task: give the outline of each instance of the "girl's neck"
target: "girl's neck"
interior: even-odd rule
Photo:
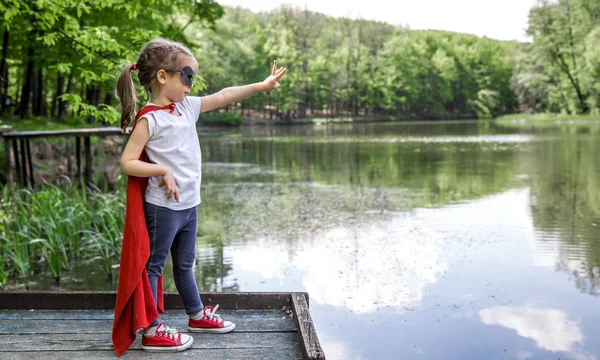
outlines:
[[[150,102],[153,104],[160,106],[164,106],[174,103],[167,98],[158,94],[155,96],[151,96],[150,98]]]

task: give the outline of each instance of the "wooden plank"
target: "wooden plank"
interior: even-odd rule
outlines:
[[[139,350],[129,350],[118,359],[129,360],[133,360],[142,359],[146,360],[199,359],[222,360],[298,360],[303,359],[300,349],[259,349],[254,348],[250,349],[189,349],[183,352],[175,353],[150,353]],[[96,360],[117,359],[116,352],[112,351],[56,351],[46,352],[32,351],[30,352],[8,352],[4,353],[0,352],[0,358],[10,360],[29,360],[37,358],[47,360],[88,360],[92,359]]]
[[[81,358],[97,358],[115,357],[110,340],[112,325],[112,311],[116,297],[114,292],[66,292],[0,291],[0,307],[7,310],[0,310],[0,358],[12,358],[27,354],[24,358],[34,356],[46,359]],[[174,355],[161,353],[161,358],[168,356],[190,356],[209,357],[206,352],[213,351],[222,354],[235,351],[224,357],[230,359],[248,359],[253,357],[263,359],[325,359],[312,324],[306,299],[309,294],[303,293],[200,293],[205,304],[220,304],[222,317],[237,323],[236,331],[226,335],[194,334],[196,349]],[[169,311],[160,318],[168,325],[181,330],[186,330],[186,316],[183,312]],[[183,309],[178,293],[165,293],[165,304],[167,309]],[[139,350],[139,336],[126,356],[147,358],[148,354]],[[56,311],[44,310],[14,310],[19,309],[66,309],[77,309]],[[294,311],[295,319],[290,319],[287,312],[290,308]],[[242,310],[262,308],[269,311]],[[80,310],[94,308],[106,310]],[[228,313],[228,309],[238,309]]]
[[[82,334],[87,333],[111,333],[113,323],[112,319],[95,320],[85,319],[79,319],[75,320],[3,320],[0,324],[0,335],[17,334],[61,334],[78,333]],[[236,323],[236,332],[297,332],[297,327],[293,319],[289,316],[283,317],[281,312],[280,317],[264,317],[260,314],[256,314],[256,317],[242,317],[238,316],[234,313],[227,313],[223,312],[222,317],[227,320]],[[187,328],[187,315],[184,313],[177,316],[161,316],[160,319],[167,326],[183,331]]]
[[[67,166],[67,177],[71,177],[72,170],[72,166],[71,153],[72,152],[71,147],[71,137],[69,136],[67,136],[65,140],[66,140],[65,144],[66,148]]]
[[[292,296],[292,309],[299,329],[302,346],[302,349],[305,359],[314,360],[320,360],[325,359],[325,355],[322,349],[309,312],[308,304],[304,295],[295,292]]]
[[[22,139],[19,141],[20,145],[21,165],[22,186],[25,186],[27,183],[27,163],[26,165],[27,159],[25,149],[25,139]]]
[[[13,154],[15,161],[16,182],[21,186],[22,186],[22,181],[20,171],[20,164],[19,155],[18,144],[18,140],[14,139],[16,140],[12,140],[13,150]]]
[[[24,335],[0,335],[0,353],[5,352],[38,351],[92,351],[113,350],[110,332],[102,334],[46,334]],[[301,346],[297,334],[285,332],[277,333],[241,333],[235,331],[227,334],[203,334],[193,333],[194,342],[191,348],[196,349],[295,349],[300,350]],[[138,335],[136,341],[131,345],[130,350],[141,349],[141,335]]]
[[[12,180],[13,182],[12,173],[12,161],[11,156],[10,143],[15,140],[4,138],[5,163],[5,164],[6,176],[7,184],[9,185],[7,186],[12,187]],[[10,188],[8,189],[11,190]]]
[[[34,177],[32,160],[31,151],[30,141],[29,139],[25,139],[26,145],[27,160],[29,168],[29,179],[31,187],[35,187],[35,182]]]
[[[7,309],[113,309],[116,301],[116,292],[99,292],[53,291],[1,291],[0,296],[0,308]],[[208,305],[213,304],[219,304],[221,309],[249,309],[278,310],[291,307],[291,293],[279,293],[271,292],[261,293],[257,292],[239,293],[200,293],[203,303]],[[180,296],[177,293],[165,293],[165,309],[184,309]]]
[[[76,151],[75,149],[76,156],[77,172],[76,179],[80,184],[81,182],[81,140],[78,136],[76,139]]]
[[[9,320],[13,320],[17,321],[24,320],[43,320],[41,321],[51,320],[113,320],[114,310],[0,310],[0,321]],[[250,318],[272,319],[287,318],[292,319],[292,314],[278,310],[240,310],[222,309],[219,306],[217,313],[227,317],[233,316],[237,318],[245,319]],[[170,309],[165,314],[161,314],[161,319],[177,319],[182,317],[185,313],[181,310],[174,310]]]
[[[70,136],[77,137],[98,136],[121,135],[123,134],[119,128],[115,127],[108,127],[104,128],[97,128],[75,129],[62,130],[44,131],[12,131],[1,133],[0,136],[11,139],[22,138],[58,137]]]
[[[85,180],[86,184],[91,184],[92,180],[93,164],[91,146],[91,141],[89,136],[85,136],[87,137],[84,137],[84,143],[85,165]]]

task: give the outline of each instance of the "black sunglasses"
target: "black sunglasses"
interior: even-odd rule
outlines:
[[[181,73],[183,81],[186,85],[192,87],[194,82],[195,77],[195,73],[191,67],[187,66],[186,66],[182,69],[172,69],[166,70],[164,71],[171,72],[177,72]]]

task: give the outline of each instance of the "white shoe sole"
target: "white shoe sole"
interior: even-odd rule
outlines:
[[[161,347],[143,346],[142,344],[142,348],[144,351],[151,352],[180,352],[185,350],[189,348],[193,343],[193,337],[189,335],[189,340],[181,345],[177,347]]]
[[[236,326],[235,325],[234,323],[229,324],[231,325],[221,328],[193,328],[188,326],[188,331],[196,333],[217,333],[221,334],[224,333],[228,333],[234,330]]]

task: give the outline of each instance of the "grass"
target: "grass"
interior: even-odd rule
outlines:
[[[84,188],[67,182],[66,186],[46,184],[40,190],[22,189],[11,191],[7,185],[0,186],[0,289],[4,288],[10,279],[24,285],[28,289],[32,278],[41,273],[50,273],[58,285],[65,274],[76,264],[98,264],[103,270],[108,280],[112,280],[114,270],[119,260],[125,216],[125,186],[121,182],[115,191],[108,192],[93,188]],[[200,239],[218,236],[221,230],[221,223],[215,220],[204,220],[197,230]]]
[[[518,114],[504,115],[499,117],[494,120],[497,122],[511,122],[520,121],[536,123],[548,123],[553,124],[557,122],[600,122],[600,115],[592,115],[588,114],[584,115],[557,114],[545,113],[539,113],[537,114]]]
[[[0,127],[6,129],[16,131],[32,131],[34,130],[39,131],[64,130],[78,128],[92,128],[104,126],[99,123],[94,122],[90,124],[80,118],[67,118],[58,122],[39,117],[32,117],[32,118],[16,120],[2,120],[0,123]]]
[[[518,114],[506,115],[493,119],[494,123],[502,127],[516,129],[559,129],[562,131],[572,132],[591,131],[595,132],[600,131],[600,115],[580,115],[558,114],[541,113],[539,114]]]
[[[113,264],[118,262],[124,219],[125,196],[122,190],[111,193],[103,193],[96,189],[91,190],[70,185],[65,187],[46,185],[43,189],[35,192],[29,189],[22,189],[10,193],[7,186],[2,187],[2,199],[0,203],[0,288],[4,287],[10,278],[19,278],[27,289],[31,278],[36,272],[50,271],[56,282],[60,282],[61,274],[68,269],[73,262],[81,261],[92,262],[100,261],[107,277],[112,277]]]

